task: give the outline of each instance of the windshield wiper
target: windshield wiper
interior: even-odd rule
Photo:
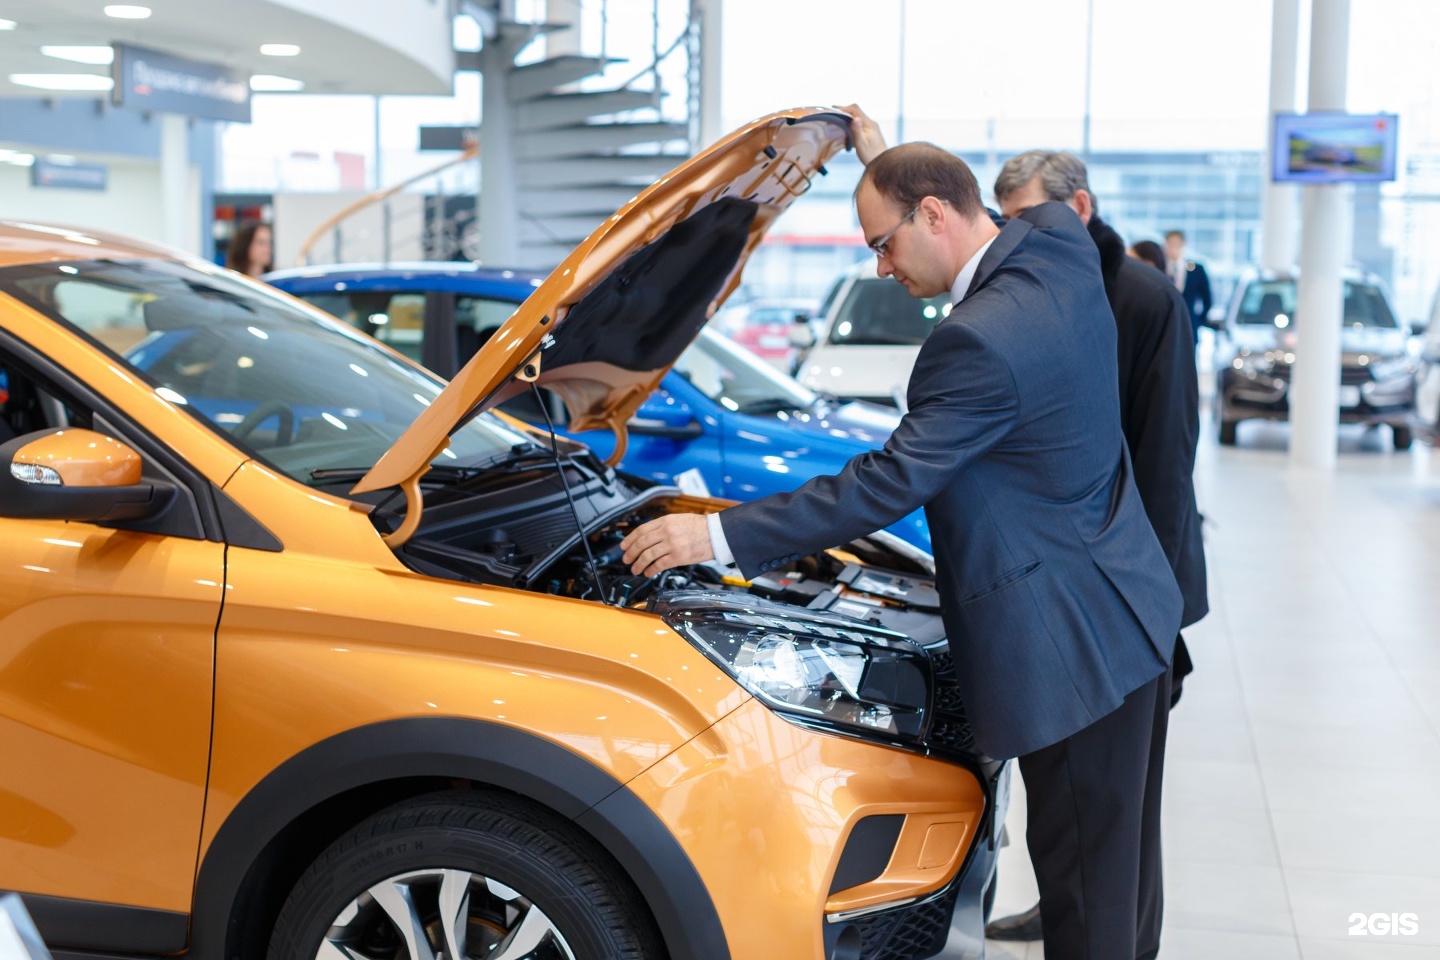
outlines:
[[[353,483],[364,477],[372,468],[368,467],[317,468],[309,473],[311,485],[327,485],[337,483]],[[481,468],[474,466],[456,466],[440,464],[431,466],[429,471],[424,475],[425,479],[462,480],[476,476],[481,472]]]
[[[762,398],[739,404],[736,409],[737,413],[753,415],[799,410],[804,409],[804,405],[796,401],[783,398]]]

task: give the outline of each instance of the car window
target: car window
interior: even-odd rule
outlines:
[[[350,328],[327,321],[260,286],[216,269],[161,260],[126,262],[97,261],[0,269],[0,288],[60,321],[79,327],[118,355],[168,400],[239,443],[273,467],[307,483],[320,468],[370,468],[442,389],[444,383],[420,368],[407,364]],[[435,463],[462,465],[495,457],[529,440],[487,414],[456,430]],[[128,342],[133,344],[122,352],[110,344]]]
[[[390,346],[416,362],[421,360],[426,294],[417,292],[350,291],[325,291],[301,295],[302,298],[360,331]]]
[[[1236,317],[1236,323],[1247,325],[1268,325],[1283,328],[1292,326],[1296,320],[1297,287],[1295,281],[1288,279],[1251,281],[1245,289]],[[1375,328],[1396,328],[1398,324],[1382,292],[1373,284],[1345,281],[1344,286],[1344,304],[1343,323],[1356,329]]]
[[[912,298],[904,286],[890,279],[868,278],[855,281],[839,308],[829,334],[829,341],[834,344],[871,345],[920,345],[936,324],[950,312],[949,294],[925,299]]]
[[[706,330],[677,360],[673,369],[708,397],[730,410],[745,413],[755,413],[786,409],[808,409],[817,399],[815,394],[742,348]]]

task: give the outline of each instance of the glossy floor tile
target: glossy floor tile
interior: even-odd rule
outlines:
[[[1205,516],[1212,613],[1185,633],[1197,666],[1171,719],[1164,812],[1167,913],[1161,960],[1440,960],[1440,452],[1420,443],[1406,454],[1388,450],[1388,436],[1342,426],[1338,464],[1333,474],[1296,470],[1287,461],[1288,427],[1270,424],[1242,424],[1239,448],[1219,448],[1206,426],[1196,473],[1200,507]],[[1023,791],[1018,789],[1006,824],[1016,842],[1002,852],[996,911],[1003,915],[1033,904],[1036,890],[1023,845]],[[1043,960],[1043,946],[990,943],[990,960]]]

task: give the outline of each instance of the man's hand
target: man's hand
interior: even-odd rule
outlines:
[[[855,151],[859,160],[867,166],[874,158],[887,149],[885,141],[876,122],[871,118],[855,103],[838,108],[852,115],[851,133]]]
[[[710,540],[707,521],[705,515],[680,513],[667,515],[646,523],[633,530],[622,542],[624,562],[630,565],[633,573],[638,575],[653,576],[673,567],[697,563],[712,559],[714,555]]]

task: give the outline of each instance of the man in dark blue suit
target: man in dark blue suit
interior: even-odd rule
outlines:
[[[1199,330],[1205,323],[1212,305],[1212,294],[1207,272],[1202,264],[1186,257],[1184,232],[1172,229],[1165,236],[1167,272],[1181,294],[1187,308],[1191,324],[1193,340],[1198,344]]]
[[[746,576],[779,569],[805,555],[874,531],[924,505],[936,550],[937,582],[954,662],[979,749],[995,759],[1018,757],[1029,794],[1027,834],[1040,889],[1047,960],[1135,960],[1145,793],[1154,712],[1168,697],[1168,666],[1181,617],[1181,595],[1136,492],[1119,420],[1115,324],[1108,307],[1096,248],[1074,211],[1060,203],[1042,203],[999,229],[990,221],[969,167],[945,150],[917,142],[888,150],[870,162],[855,193],[857,214],[884,276],[894,276],[916,298],[950,293],[954,307],[921,347],[908,387],[908,411],[884,449],[858,456],[839,474],[707,517],[674,514],[636,528],[625,541],[625,560],[638,573],[731,556]]]

